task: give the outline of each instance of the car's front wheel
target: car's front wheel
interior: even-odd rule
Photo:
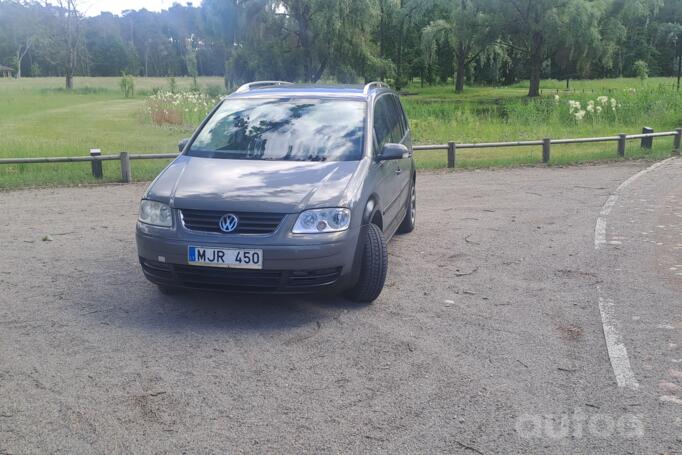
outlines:
[[[382,231],[376,224],[370,224],[367,229],[362,258],[360,274],[358,281],[347,293],[347,297],[351,300],[356,302],[367,303],[374,301],[382,291],[385,281],[388,264],[388,259],[386,241]]]

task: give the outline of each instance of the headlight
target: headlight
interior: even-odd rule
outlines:
[[[147,224],[164,227],[172,227],[172,212],[169,206],[163,203],[149,200],[142,200],[140,206],[139,221]]]
[[[348,229],[350,223],[351,213],[349,209],[345,208],[333,208],[329,209],[317,209],[304,211],[299,216],[293,228],[292,232],[296,234],[313,233],[338,232]]]

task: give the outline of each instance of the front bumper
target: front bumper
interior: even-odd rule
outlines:
[[[238,292],[293,293],[307,293],[325,290],[339,291],[351,287],[357,280],[359,270],[358,266],[362,249],[361,240],[364,226],[332,235],[325,235],[323,239],[307,236],[283,242],[267,236],[205,236],[199,235],[182,238],[173,230],[155,228],[138,223],[136,236],[138,252],[143,271],[147,279],[156,284],[166,286]],[[263,250],[263,268],[259,270],[208,267],[189,265],[187,259],[189,245],[209,247],[234,248],[258,248]]]

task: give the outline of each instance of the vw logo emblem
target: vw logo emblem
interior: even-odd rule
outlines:
[[[237,228],[238,224],[238,217],[231,213],[229,213],[222,216],[219,221],[219,227],[222,231],[227,233],[232,232]]]

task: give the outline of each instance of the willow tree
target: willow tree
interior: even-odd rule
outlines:
[[[487,9],[488,3],[482,0],[452,0],[442,3],[447,12],[447,19],[440,19],[432,22],[422,30],[422,39],[426,54],[429,58],[433,55],[438,41],[447,40],[454,53],[455,69],[455,93],[462,93],[464,88],[464,82],[468,67],[473,63],[493,40],[493,35],[491,35],[490,16]]]
[[[535,97],[540,95],[540,85],[543,64],[560,50],[568,46],[586,55],[586,49],[600,41],[599,21],[602,11],[600,1],[580,0],[497,0],[496,14],[497,26],[504,33],[502,42],[527,56],[528,60],[530,82],[528,96]],[[585,28],[574,28],[576,23]]]
[[[371,38],[371,32],[379,21],[377,0],[274,0],[267,3],[261,14],[277,16],[277,20],[270,22],[270,39],[275,40],[278,46],[284,46],[282,56],[299,62],[301,71],[300,78],[306,82],[317,82],[327,70],[342,79],[352,79],[354,75],[370,76],[384,71],[391,66],[389,62],[379,57],[377,47]],[[273,25],[279,28],[273,31]]]

